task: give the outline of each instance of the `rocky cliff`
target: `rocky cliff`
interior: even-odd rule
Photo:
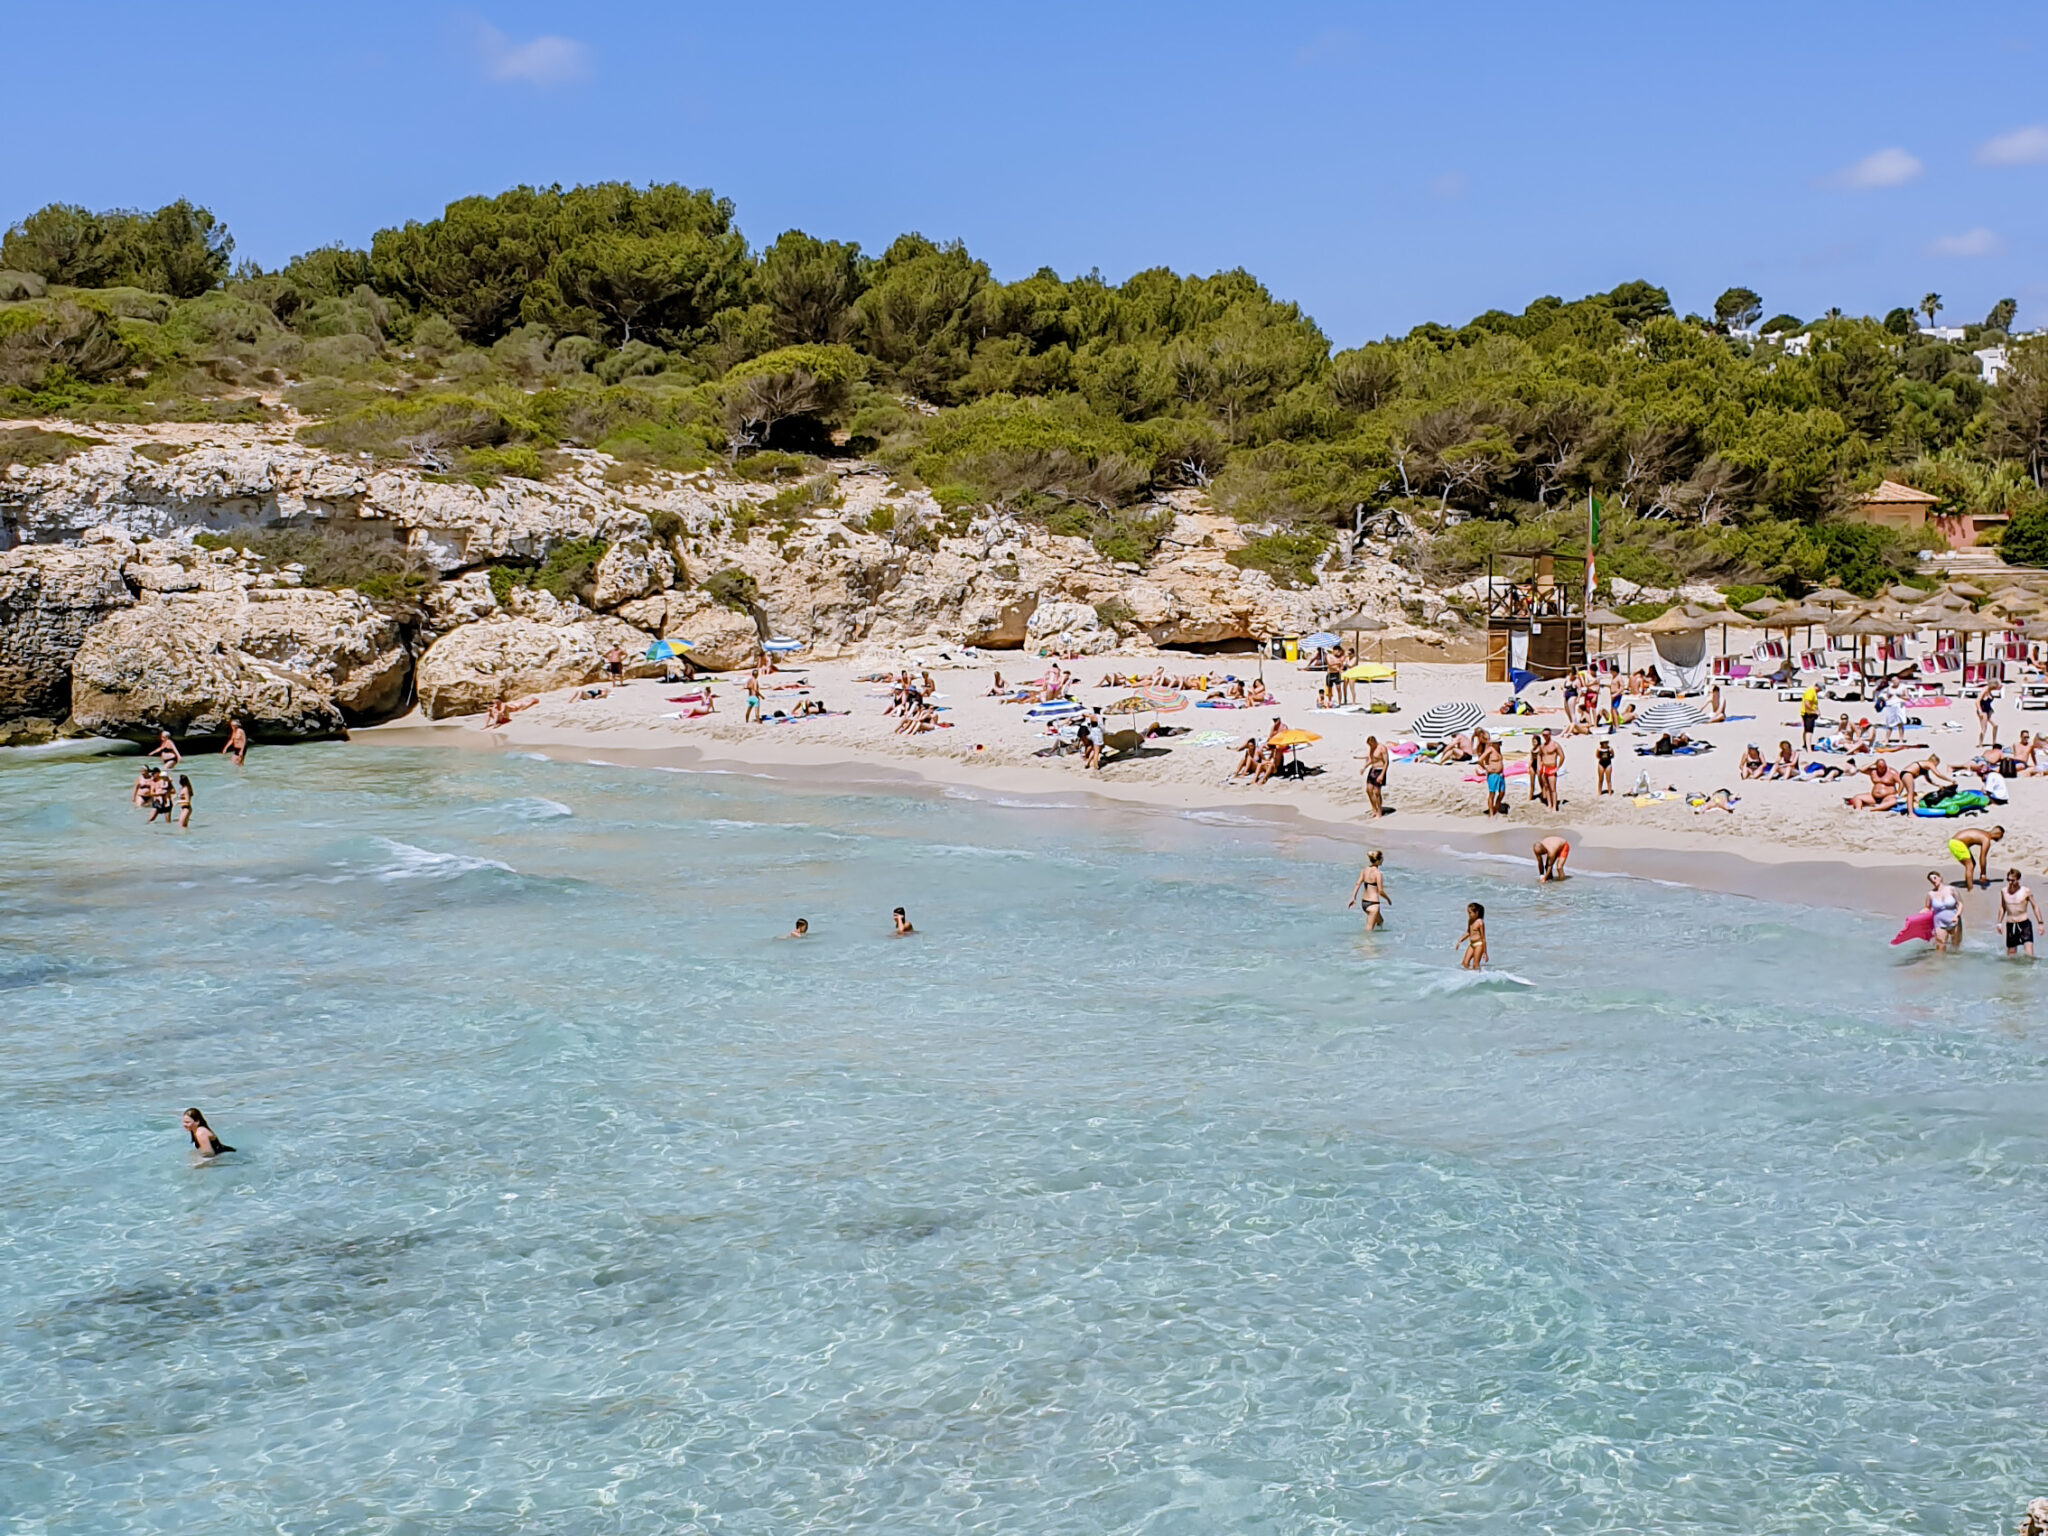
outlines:
[[[763,628],[797,637],[821,657],[951,643],[1085,655],[1300,633],[1359,608],[1386,617],[1392,634],[1439,638],[1405,616],[1443,616],[1444,605],[1385,559],[1326,569],[1318,585],[1292,591],[1228,561],[1243,532],[1190,490],[1156,504],[1172,523],[1154,558],[1143,564],[1112,562],[1083,540],[1054,535],[995,511],[949,524],[929,497],[860,462],[836,465],[790,510],[787,488],[720,476],[631,471],[598,454],[572,451],[555,479],[476,486],[307,449],[267,428],[89,428],[101,441],[58,463],[7,467],[0,482],[0,598],[0,717],[73,712],[84,729],[137,731],[176,719],[196,731],[241,708],[281,735],[336,728],[409,702],[413,654],[425,653],[419,693],[435,714],[474,709],[509,687],[561,686],[595,676],[604,649],[660,636],[689,639],[704,666],[743,666]],[[349,594],[297,591],[297,573],[194,547],[193,537],[282,527],[381,530],[442,579],[403,616]],[[517,588],[501,603],[483,576],[485,566],[536,563],[569,540],[608,546],[588,583],[565,601]],[[524,627],[450,643],[465,627],[517,621]]]

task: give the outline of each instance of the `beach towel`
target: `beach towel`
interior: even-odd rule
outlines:
[[[1895,946],[1912,939],[1933,942],[1934,914],[1931,910],[1923,910],[1908,918],[1890,943]]]
[[[1235,733],[1216,730],[1209,730],[1197,733],[1187,740],[1186,745],[1193,747],[1210,747],[1234,743],[1237,739]]]

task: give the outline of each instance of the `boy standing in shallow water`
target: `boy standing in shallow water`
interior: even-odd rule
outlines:
[[[1470,902],[1467,907],[1468,927],[1458,943],[1462,952],[1460,964],[1461,969],[1479,970],[1488,957],[1484,907],[1480,902]]]
[[[2035,926],[2041,919],[2041,912],[2030,889],[2023,885],[2021,871],[2014,866],[2006,870],[2004,887],[1999,893],[2000,915],[2005,931],[2005,947],[2008,958],[2022,950],[2030,960],[2034,958]]]

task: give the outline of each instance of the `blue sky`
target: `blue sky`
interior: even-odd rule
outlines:
[[[9,221],[50,200],[146,207],[186,194],[227,218],[243,255],[268,263],[522,181],[675,180],[728,195],[757,245],[792,226],[878,248],[903,229],[964,241],[1006,279],[1044,265],[1120,278],[1149,265],[1206,272],[1241,265],[1308,309],[1339,344],[1643,276],[1695,310],[1735,282],[1759,289],[1770,312],[1878,311],[1940,291],[1949,321],[1978,320],[2001,295],[2020,299],[2023,324],[2048,325],[2048,8],[2038,4],[1485,4],[763,5],[495,3],[474,8],[361,0],[348,6],[55,6],[11,9],[9,99],[10,153],[0,159],[0,211]]]

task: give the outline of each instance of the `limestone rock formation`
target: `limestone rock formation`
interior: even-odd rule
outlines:
[[[662,592],[674,583],[676,568],[672,555],[663,546],[637,541],[624,541],[609,546],[597,566],[592,603],[599,610],[613,610],[628,602]]]
[[[420,659],[417,671],[417,689],[421,708],[430,719],[480,712],[493,702],[594,682],[604,674],[604,654],[616,644],[636,663],[630,670],[639,674],[650,670],[642,660],[652,637],[618,620],[599,616],[582,622],[547,623],[538,619],[509,617],[465,625],[439,638]]]
[[[398,622],[358,594],[299,590],[177,593],[132,607],[99,623],[88,633],[73,662],[72,715],[76,727],[93,734],[144,736],[160,727],[176,736],[225,734],[229,719],[242,719],[253,735],[273,738],[325,736],[396,713],[404,704],[411,665]]]
[[[723,607],[695,594],[674,592],[668,594],[662,633],[665,637],[690,641],[689,659],[699,667],[717,672],[747,667],[759,651],[760,634],[752,617]]]
[[[88,631],[103,619],[135,603],[121,572],[127,545],[103,542],[88,546],[24,546],[0,553],[0,722],[29,716],[60,721],[70,714],[73,661]]]
[[[452,580],[440,582],[426,593],[421,604],[425,614],[425,627],[430,634],[438,636],[462,625],[502,615],[502,611],[491,589],[487,575],[480,571],[466,573]]]

